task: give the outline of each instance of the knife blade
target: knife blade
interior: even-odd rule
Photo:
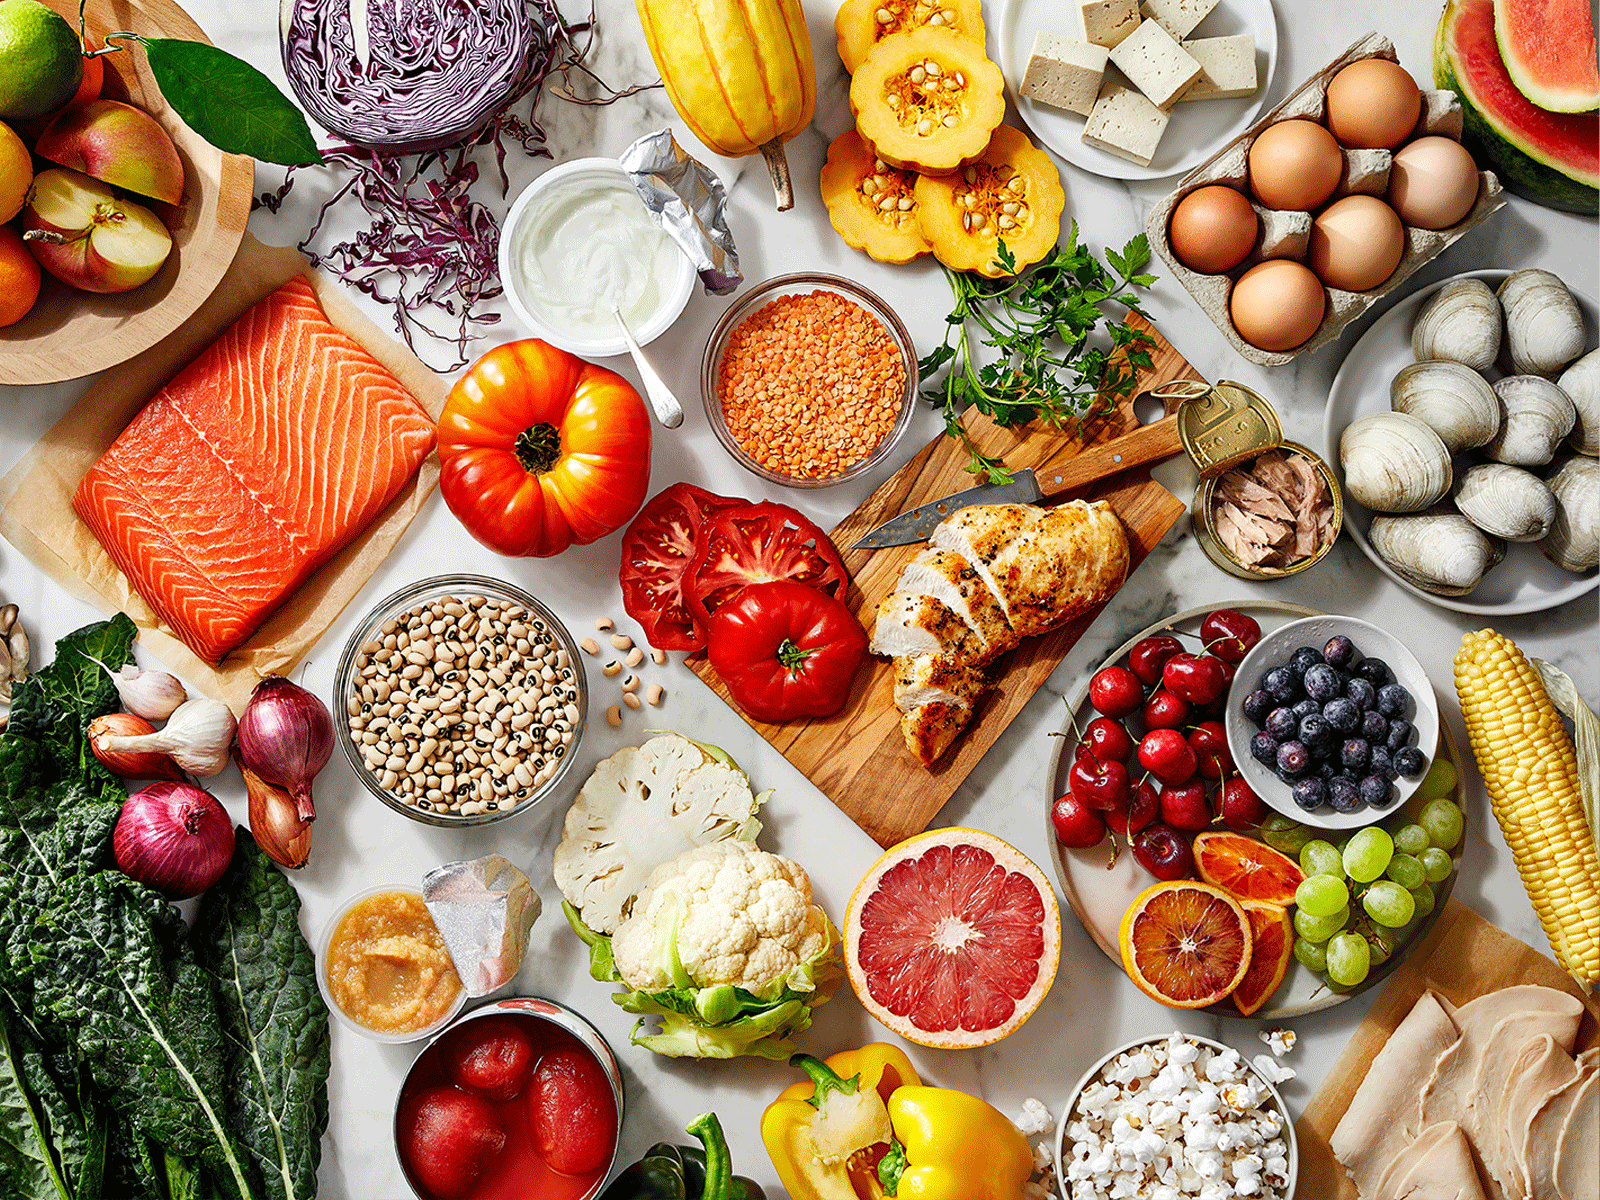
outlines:
[[[935,528],[955,511],[978,504],[1035,503],[1044,498],[1031,468],[1013,472],[1012,482],[1001,485],[980,485],[921,505],[884,522],[853,544],[850,549],[877,549],[910,544],[926,540]]]

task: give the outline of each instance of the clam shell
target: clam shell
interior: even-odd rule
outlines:
[[[1442,509],[1414,515],[1375,516],[1367,534],[1374,551],[1402,578],[1418,588],[1438,595],[1457,596],[1468,594],[1477,587],[1483,575],[1498,562],[1503,549],[1498,551],[1494,541],[1460,513]]]
[[[1483,447],[1486,456],[1499,462],[1522,466],[1540,465],[1551,461],[1557,447],[1573,428],[1576,420],[1576,409],[1572,401],[1556,383],[1536,375],[1515,375],[1496,381],[1492,386],[1501,408],[1500,431]]]
[[[1500,423],[1500,407],[1493,389],[1476,370],[1456,360],[1436,360],[1411,363],[1397,374],[1391,385],[1391,409],[1417,418],[1432,428],[1452,453],[1484,445],[1496,434]]]
[[[1575,405],[1577,419],[1567,443],[1579,453],[1594,456],[1600,452],[1600,350],[1594,350],[1580,358],[1563,372],[1557,382]]]
[[[1487,463],[1472,466],[1462,473],[1451,491],[1459,512],[1487,533],[1514,542],[1530,542],[1545,537],[1557,517],[1557,502],[1548,485],[1531,471],[1500,463]]]
[[[1347,490],[1355,500],[1377,513],[1415,513],[1435,503],[1448,492],[1452,481],[1450,452],[1436,433],[1423,421],[1400,412],[1381,412],[1351,422],[1340,437],[1339,450]]]
[[[1557,503],[1557,515],[1547,536],[1538,542],[1538,547],[1550,561],[1566,570],[1578,573],[1600,566],[1600,462],[1586,456],[1567,456],[1560,459],[1546,481]]]
[[[1413,326],[1411,341],[1414,357],[1419,360],[1451,360],[1479,371],[1491,367],[1499,354],[1501,345],[1502,315],[1500,303],[1486,284],[1476,278],[1448,282],[1422,307]]]
[[[1505,344],[1515,373],[1540,375],[1553,378],[1563,367],[1581,354],[1586,343],[1582,316],[1576,301],[1561,280],[1551,272],[1535,269],[1515,271],[1501,284],[1496,293],[1505,314]]]

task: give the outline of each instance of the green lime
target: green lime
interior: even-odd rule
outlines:
[[[0,118],[11,120],[43,116],[64,106],[75,94],[81,82],[83,71],[82,49],[76,32],[65,18],[38,0],[0,0]]]

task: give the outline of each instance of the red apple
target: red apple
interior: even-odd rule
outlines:
[[[114,100],[96,99],[64,109],[44,130],[35,145],[35,154],[125,190],[176,205],[183,200],[184,170],[176,148],[168,134],[152,116],[131,105]]]
[[[23,213],[26,242],[40,265],[67,284],[94,293],[120,293],[136,288],[155,275],[169,254],[173,243],[167,229],[151,210],[116,195],[108,185],[75,171],[54,168],[38,174]]]

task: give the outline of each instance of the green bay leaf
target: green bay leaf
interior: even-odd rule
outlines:
[[[265,74],[225,51],[209,45],[176,39],[152,38],[144,39],[149,65],[165,99],[193,130],[219,149],[285,165],[320,163],[322,159],[303,114],[282,94]]]

